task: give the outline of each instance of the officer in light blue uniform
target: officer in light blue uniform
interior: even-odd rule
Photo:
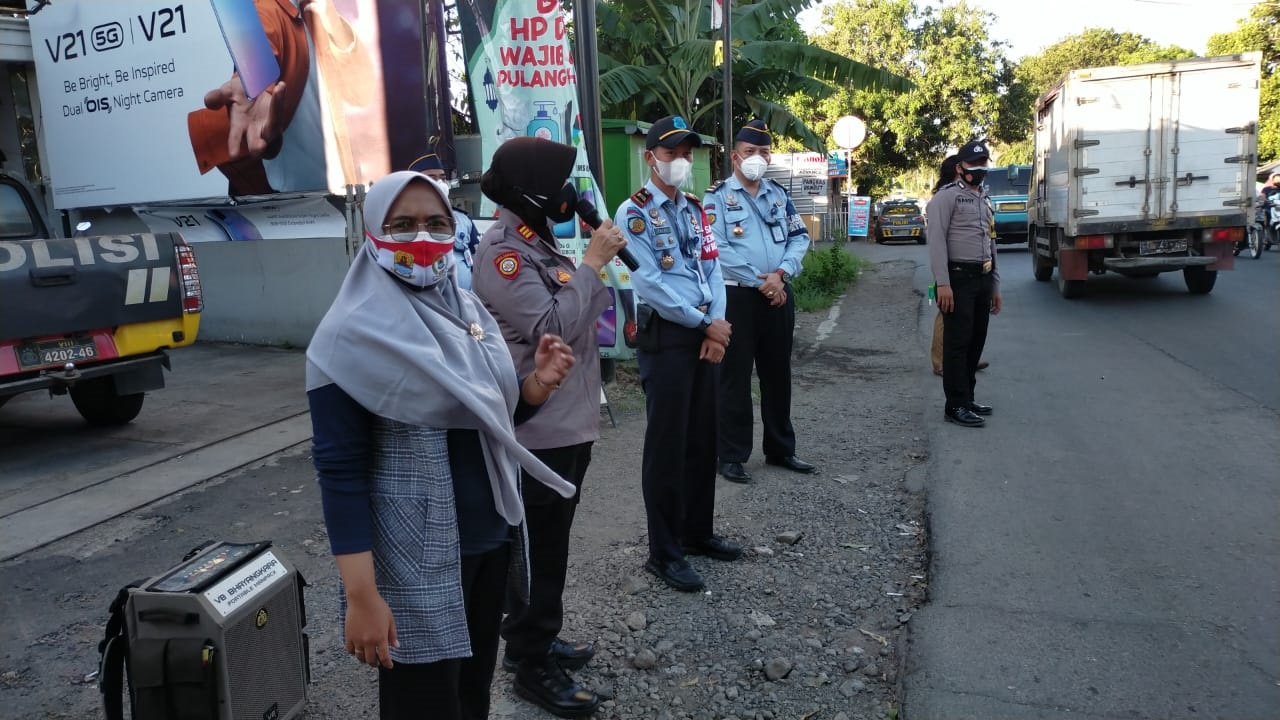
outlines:
[[[731,157],[734,173],[708,190],[703,202],[718,247],[727,295],[727,319],[735,330],[735,341],[727,352],[721,373],[718,449],[720,474],[730,481],[745,483],[751,480],[743,465],[751,454],[753,433],[752,369],[759,375],[763,432],[763,450],[766,463],[801,473],[813,473],[816,467],[796,457],[795,435],[790,416],[791,392],[791,359],[796,308],[789,280],[798,274],[810,241],[807,230],[785,188],[764,176],[771,160],[771,135],[765,123],[757,118],[741,128],[736,135]]]
[[[702,577],[685,558],[686,553],[730,561],[741,556],[740,546],[713,534],[715,483],[716,399],[719,367],[732,332],[725,318],[725,290],[716,247],[698,198],[679,189],[691,176],[693,151],[702,142],[680,116],[668,116],[655,122],[647,132],[645,161],[650,168],[650,180],[618,208],[615,218],[639,267],[630,276],[639,301],[637,351],[641,383],[646,395],[648,421],[643,449],[642,486],[647,516],[650,555],[644,567],[676,590],[694,592],[705,586]]]
[[[468,214],[454,207],[452,211],[455,219],[456,231],[454,243],[455,265],[459,287],[472,290],[472,274],[474,263],[473,255],[480,239],[474,224]],[[440,189],[448,194],[449,182],[442,164],[438,156],[434,151],[417,158],[408,169],[422,173],[441,184]]]

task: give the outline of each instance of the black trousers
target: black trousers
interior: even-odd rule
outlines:
[[[979,266],[948,264],[949,278],[954,300],[953,312],[943,313],[944,330],[943,337],[943,382],[947,410],[967,405],[974,400],[977,366],[981,359],[987,336],[993,290],[993,280],[990,273],[983,274]]]
[[[763,452],[766,457],[787,457],[795,454],[795,435],[790,416],[791,404],[791,361],[795,315],[794,298],[788,285],[786,303],[778,307],[771,306],[768,299],[755,288],[726,287],[727,301],[726,320],[733,326],[732,338],[721,367],[718,444],[719,462],[746,462],[751,454],[754,417],[751,393],[751,381],[753,366],[759,378],[763,432]]]
[[[545,464],[579,489],[579,493],[567,499],[526,474],[522,483],[531,570],[529,600],[527,605],[516,588],[507,588],[507,616],[503,622],[501,632],[506,641],[506,655],[515,660],[546,655],[563,626],[563,607],[562,596],[565,584],[571,528],[579,501],[581,488],[591,458],[592,442],[577,445],[530,451]]]
[[[647,516],[650,557],[663,563],[683,558],[682,541],[694,543],[712,536],[716,465],[716,421],[719,366],[699,359],[704,332],[654,318],[657,324],[657,350],[637,352],[641,383],[646,396],[647,418],[642,465],[642,487]]]
[[[488,717],[492,676],[494,672],[511,548],[509,543],[483,554],[463,556],[461,560],[461,577],[472,657],[421,664],[396,663],[393,668],[379,668],[379,703],[381,720],[483,720]]]

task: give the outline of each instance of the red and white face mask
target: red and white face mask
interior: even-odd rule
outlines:
[[[366,233],[369,242],[365,246],[377,264],[402,281],[412,286],[420,288],[432,287],[450,276],[454,263],[453,248],[454,250],[453,234],[441,235],[419,231],[413,240],[399,241],[392,239],[390,235],[380,237]]]

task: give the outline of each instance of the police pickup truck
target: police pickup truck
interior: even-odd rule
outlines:
[[[53,238],[25,185],[0,173],[0,405],[20,393],[45,389],[53,395],[69,394],[80,416],[93,425],[117,425],[131,422],[141,410],[145,393],[164,386],[163,368],[170,367],[166,349],[190,345],[196,338],[204,299],[192,249],[175,233]]]

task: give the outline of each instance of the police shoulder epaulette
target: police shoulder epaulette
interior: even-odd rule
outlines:
[[[685,198],[692,203],[701,207],[702,199],[692,193],[686,192],[682,192]]]
[[[707,193],[712,193],[717,192],[725,185],[726,181],[724,180],[720,180],[707,189]]]
[[[648,203],[652,197],[651,193],[647,189],[642,187],[632,195],[630,199],[638,206],[642,207]]]

